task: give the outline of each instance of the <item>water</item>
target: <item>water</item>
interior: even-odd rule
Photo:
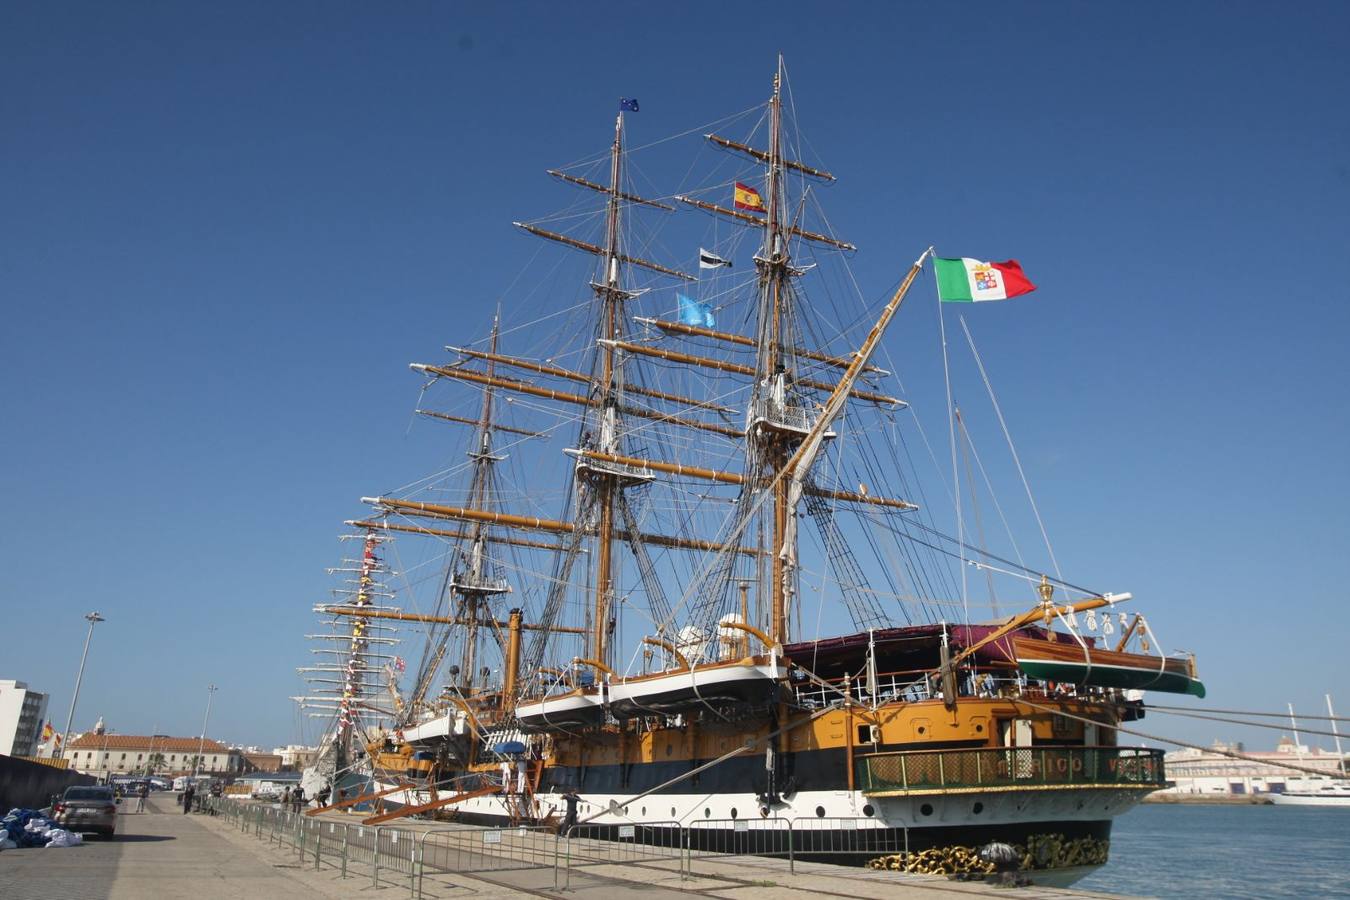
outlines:
[[[1232,805],[1217,806],[1145,804],[1114,820],[1110,862],[1074,887],[1119,893],[1170,898],[1350,898],[1350,808]]]

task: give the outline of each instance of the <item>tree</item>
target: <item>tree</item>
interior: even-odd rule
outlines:
[[[159,752],[155,752],[150,754],[146,764],[146,774],[154,774],[168,765],[164,754]]]

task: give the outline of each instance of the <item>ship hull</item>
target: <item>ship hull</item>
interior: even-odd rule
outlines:
[[[588,839],[635,840],[625,826],[637,826],[640,844],[662,847],[680,846],[683,839],[692,852],[787,856],[789,830],[794,859],[860,866],[885,855],[959,846],[977,849],[993,841],[1024,845],[1040,835],[1058,836],[1065,843],[1082,839],[1109,841],[1112,818],[1132,807],[1146,792],[1123,789],[1093,791],[1089,800],[1076,792],[996,792],[904,798],[874,798],[857,791],[800,791],[761,817],[758,796],[749,792],[654,793],[634,802],[631,794],[582,793],[577,818],[584,828],[576,834]],[[516,823],[504,794],[472,798],[451,808],[456,822],[487,827],[508,827]],[[1038,885],[1065,886],[1093,871],[1096,865],[1072,865],[1025,871]],[[557,790],[535,794],[537,819],[563,822],[567,802]],[[412,790],[385,798],[390,808],[427,802],[426,792]]]

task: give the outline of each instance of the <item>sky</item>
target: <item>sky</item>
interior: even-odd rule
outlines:
[[[509,224],[562,202],[542,170],[606,150],[617,96],[642,100],[629,134],[656,141],[765,101],[777,52],[786,56],[798,119],[816,155],[842,178],[829,192],[832,225],[861,247],[853,268],[868,297],[880,299],[924,246],[949,256],[1021,259],[1038,292],[967,311],[1060,561],[1075,582],[1134,593],[1166,648],[1194,650],[1209,691],[1208,708],[1322,712],[1325,692],[1350,711],[1344,616],[1350,539],[1350,406],[1345,399],[1350,318],[1350,156],[1348,8],[1339,3],[1035,4],[781,4],[773,17],[756,5],[236,3],[0,4],[0,490],[11,512],[0,523],[0,674],[51,694],[49,716],[64,726],[89,611],[100,610],[74,725],[80,731],[100,716],[117,732],[199,734],[212,683],[211,737],[267,747],[315,738],[289,701],[344,520],[364,512],[359,499],[415,480],[458,452],[439,430],[411,421],[419,383],[405,365],[486,330],[496,301],[535,248]],[[1152,714],[1144,730],[1203,743],[1221,737],[1267,748],[1279,733]],[[912,390],[941,384],[900,366]]]

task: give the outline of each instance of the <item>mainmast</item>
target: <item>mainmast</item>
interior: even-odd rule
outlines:
[[[594,447],[583,445],[582,450],[596,449],[609,455],[620,452],[620,405],[622,381],[615,359],[614,341],[618,340],[623,302],[630,296],[620,288],[619,222],[620,216],[623,110],[617,114],[611,153],[606,222],[606,237],[603,281],[592,284],[601,302],[601,378],[592,393],[599,407],[599,435]],[[611,651],[609,639],[614,577],[614,524],[616,499],[623,486],[616,473],[578,461],[577,475],[589,481],[597,509],[598,525],[593,624],[590,659],[602,666],[609,666]]]

